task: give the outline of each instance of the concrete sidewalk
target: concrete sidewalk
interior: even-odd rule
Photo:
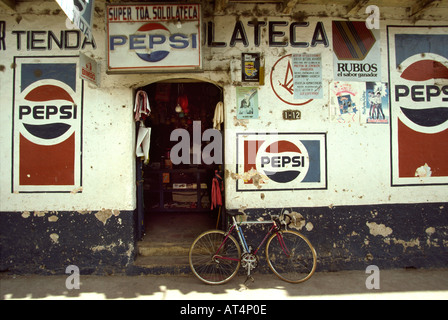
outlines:
[[[2,300],[17,299],[141,299],[164,300],[262,300],[317,299],[448,299],[448,269],[439,269],[433,270],[419,269],[401,270],[380,270],[380,289],[366,289],[366,280],[369,275],[362,270],[335,272],[322,272],[314,274],[312,278],[303,284],[289,284],[278,279],[272,274],[255,274],[253,283],[244,286],[245,276],[239,275],[226,284],[218,286],[214,286],[203,284],[193,276],[95,276],[91,275],[87,276],[80,275],[80,289],[67,289],[66,284],[67,276],[8,275],[0,274],[0,296]]]
[[[418,269],[406,270],[380,270],[380,289],[366,289],[366,280],[369,275],[362,270],[334,272],[323,272],[315,273],[311,279],[301,284],[290,284],[278,279],[272,274],[255,274],[253,283],[244,286],[245,276],[239,275],[226,284],[218,286],[205,285],[193,276],[95,276],[91,275],[87,276],[80,275],[80,289],[67,289],[66,284],[67,276],[8,275],[4,274],[0,275],[0,296],[2,300],[15,299],[143,299],[166,300],[267,300],[300,299],[448,299],[448,269],[438,269],[434,270]]]

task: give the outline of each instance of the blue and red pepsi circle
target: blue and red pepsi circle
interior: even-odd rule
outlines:
[[[266,175],[271,180],[274,182],[283,184],[290,183],[298,183],[302,181],[309,169],[309,155],[304,145],[297,139],[292,138],[290,139],[279,140],[274,138],[268,139],[263,143],[257,153],[256,162],[257,171]]]

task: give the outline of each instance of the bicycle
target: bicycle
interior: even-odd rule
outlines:
[[[235,217],[243,213],[229,213],[233,221],[226,232],[219,230],[208,230],[199,235],[192,243],[189,253],[189,264],[192,271],[197,278],[205,283],[214,285],[223,284],[231,280],[238,272],[241,265],[247,270],[247,279],[253,280],[250,272],[258,266],[258,258],[257,253],[266,241],[265,253],[269,268],[278,278],[291,283],[300,283],[306,281],[313,275],[316,268],[317,254],[309,240],[298,232],[286,229],[293,221],[291,216],[287,214],[270,221],[245,221],[238,223]],[[248,246],[241,226],[248,224],[272,224],[263,239],[255,250]],[[236,239],[231,234],[235,229],[244,252],[241,253],[241,249]]]

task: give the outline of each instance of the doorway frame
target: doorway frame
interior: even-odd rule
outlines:
[[[221,221],[222,228],[225,228],[226,214],[225,206],[226,192],[224,175],[225,169],[225,124],[226,120],[225,105],[225,85],[222,85],[215,81],[213,81],[208,78],[188,74],[176,75],[163,75],[163,74],[151,78],[151,81],[147,81],[134,86],[132,87],[133,101],[133,107],[135,103],[135,96],[138,89],[152,84],[161,83],[208,83],[217,87],[221,92],[221,101],[224,103],[222,130],[220,130],[222,137],[222,182],[223,186],[222,195],[223,201],[219,217]],[[145,218],[143,176],[143,160],[137,156],[135,159],[135,175],[136,187],[135,192],[136,214],[136,240],[141,241],[145,234]],[[134,141],[136,140],[139,125],[136,121]],[[134,116],[134,108],[132,108],[132,113]]]

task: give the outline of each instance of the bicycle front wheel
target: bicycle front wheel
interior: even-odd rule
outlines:
[[[299,283],[308,280],[313,274],[316,268],[317,255],[315,250],[307,238],[297,232],[288,230],[289,231],[281,231],[271,236],[266,245],[266,259],[271,270],[281,279],[287,282],[294,283]]]
[[[189,256],[189,263],[192,271],[198,279],[208,284],[222,284],[232,279],[237,274],[240,264],[241,250],[235,238],[230,235],[226,238],[226,233],[220,230],[211,230],[203,233],[196,238],[190,247]]]

